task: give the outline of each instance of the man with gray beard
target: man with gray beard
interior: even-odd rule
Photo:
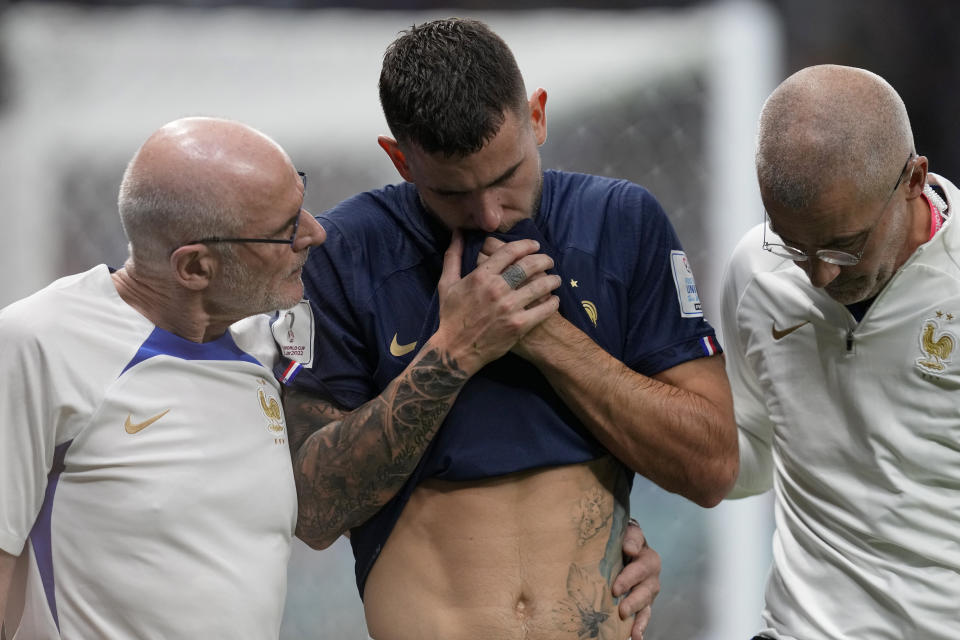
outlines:
[[[0,311],[0,608],[7,638],[277,638],[284,606],[286,570],[298,510],[279,388],[271,369],[277,358],[267,315],[253,315],[291,306],[302,298],[301,270],[310,248],[324,242],[326,232],[303,208],[305,180],[276,142],[244,124],[212,118],[188,118],[169,123],[150,136],[129,163],[120,189],[119,210],[131,253],[124,267],[114,270],[102,265],[62,279]]]

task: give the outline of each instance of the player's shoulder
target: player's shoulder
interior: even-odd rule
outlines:
[[[626,209],[636,211],[638,204],[640,211],[649,208],[660,209],[660,204],[651,192],[643,186],[626,179],[582,173],[553,170],[544,171],[544,193],[550,195],[552,201],[556,202],[558,206],[570,202],[599,204],[610,210]]]
[[[316,217],[327,228],[331,227],[348,235],[362,230],[367,233],[382,231],[388,233],[392,222],[407,217],[410,204],[416,197],[415,187],[410,182],[388,185],[381,188],[358,193],[344,200]]]
[[[427,258],[446,248],[446,242],[439,239],[420,203],[416,188],[410,183],[402,183],[355,195],[317,217],[327,232],[327,240],[321,245],[311,250],[305,274],[309,280],[334,278],[331,266],[338,272],[337,278],[375,287],[383,279],[393,273],[414,267]]]
[[[310,253],[329,253],[335,261],[349,259],[352,263],[366,265],[402,252],[410,242],[427,238],[426,223],[419,208],[416,188],[410,183],[400,183],[357,194],[341,202],[329,210],[316,217],[328,234],[326,241]]]
[[[543,202],[540,210],[544,215],[544,224],[552,229],[558,240],[589,246],[599,243],[603,245],[620,244],[635,247],[639,243],[649,244],[659,237],[672,239],[672,227],[661,205],[649,190],[628,180],[573,172],[547,171],[544,175]]]

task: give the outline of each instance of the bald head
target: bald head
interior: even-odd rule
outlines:
[[[772,202],[785,209],[800,211],[815,204],[824,188],[844,183],[854,190],[860,199],[879,198],[892,187],[896,174],[915,146],[905,106],[896,91],[881,77],[862,69],[833,65],[807,67],[788,77],[768,98],[761,113],[757,144],[756,161],[759,185],[765,202]]]
[[[294,169],[288,157],[279,145],[262,133],[242,123],[221,119],[196,117],[173,121],[152,134],[132,158],[124,174],[118,201],[120,216],[129,241],[133,262],[142,270],[163,265],[172,250],[183,243],[203,237],[235,235],[251,213],[269,205],[268,199],[273,185],[289,182],[289,175]]]

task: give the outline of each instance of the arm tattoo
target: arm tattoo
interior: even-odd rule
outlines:
[[[453,360],[434,349],[420,356],[378,396],[351,412],[340,412],[328,402],[298,394],[292,396],[289,408],[288,426],[294,448],[294,468],[299,504],[297,535],[311,546],[326,546],[347,529],[366,521],[399,490],[418,463],[468,377]]]
[[[283,402],[290,447],[292,456],[296,459],[296,454],[310,435],[330,423],[341,419],[347,412],[338,409],[331,403],[299,390],[284,387]]]

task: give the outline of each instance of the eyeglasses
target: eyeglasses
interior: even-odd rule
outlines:
[[[262,238],[220,237],[215,236],[187,242],[180,246],[194,244],[231,243],[251,243],[284,244],[293,245],[297,235],[300,217],[302,210],[302,206],[294,220],[292,233],[289,239]],[[306,174],[298,171],[298,175],[301,179],[303,184],[304,196],[306,192],[307,180]]]
[[[915,155],[910,153],[901,170],[894,186],[886,200],[880,215],[875,223],[870,227],[863,242],[863,247],[855,254],[840,250],[826,249],[818,249],[814,255],[820,261],[839,266],[852,266],[859,263],[868,243],[870,236],[882,220],[893,196],[901,184],[908,166]],[[788,245],[777,243],[768,243],[766,239],[767,227],[769,227],[769,214],[764,213],[763,241],[762,248],[778,256],[790,259],[797,262],[808,261],[812,257],[804,251]]]

